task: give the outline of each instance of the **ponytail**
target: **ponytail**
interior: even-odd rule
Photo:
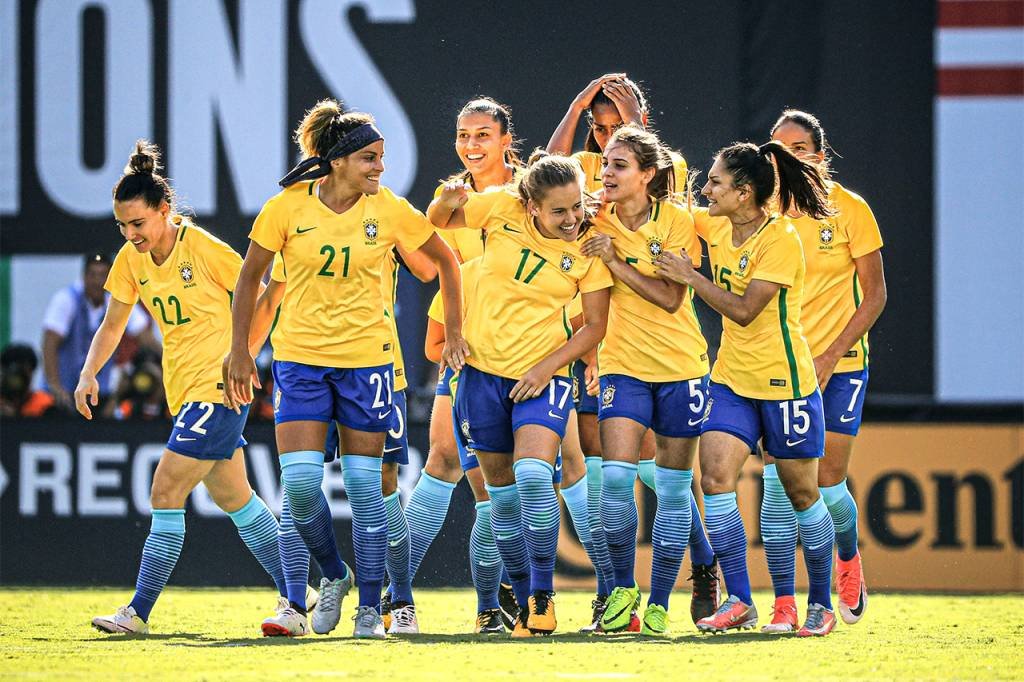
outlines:
[[[348,155],[383,138],[371,115],[359,112],[343,113],[341,102],[331,99],[325,99],[318,102],[307,112],[294,133],[294,138],[305,158],[278,182],[283,188],[299,182],[329,175],[332,160]]]
[[[132,153],[121,177],[113,188],[113,201],[121,202],[142,199],[149,208],[157,209],[164,203],[168,204],[173,214],[178,213],[175,203],[175,194],[167,180],[158,173],[160,169],[160,151],[156,145],[142,138],[136,142]]]
[[[760,146],[759,152],[766,157],[770,156],[774,158],[779,180],[779,189],[780,209],[784,211],[793,206],[803,213],[815,219],[821,219],[835,214],[829,203],[827,186],[821,170],[817,165],[806,162],[793,154],[781,142],[771,141]]]

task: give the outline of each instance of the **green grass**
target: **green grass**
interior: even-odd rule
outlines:
[[[345,618],[332,636],[309,636],[293,640],[260,638],[258,624],[270,611],[276,598],[269,590],[168,589],[151,617],[152,634],[147,637],[104,636],[88,627],[91,616],[111,613],[131,596],[126,589],[50,589],[0,589],[0,678],[262,679],[275,680],[332,678],[445,680],[515,678],[532,682],[553,679],[771,679],[1024,679],[1024,658],[1019,647],[1024,640],[1020,596],[873,595],[864,621],[854,627],[840,624],[829,638],[807,640],[749,632],[715,636],[698,636],[689,621],[687,596],[676,593],[672,638],[657,641],[628,636],[585,637],[572,634],[589,616],[589,594],[561,592],[557,599],[560,634],[550,638],[513,642],[505,638],[484,640],[464,633],[471,628],[476,597],[467,590],[419,591],[417,597],[422,635],[379,642],[355,642],[348,637],[352,624]],[[764,620],[770,617],[770,594],[754,595]]]

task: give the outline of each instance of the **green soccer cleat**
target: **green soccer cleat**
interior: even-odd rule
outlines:
[[[638,585],[634,584],[632,588],[617,587],[613,589],[607,600],[604,613],[601,619],[601,627],[606,632],[614,632],[624,630],[629,626],[632,612],[639,607],[641,597]]]
[[[665,608],[656,604],[649,604],[644,614],[640,634],[646,636],[659,637],[667,634],[668,626],[668,614]]]

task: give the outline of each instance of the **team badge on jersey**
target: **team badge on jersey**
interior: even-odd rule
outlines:
[[[572,396],[574,402],[578,403],[580,399],[580,383],[577,377],[573,376],[572,379]]]
[[[560,259],[560,269],[564,272],[569,272],[572,268],[574,264],[575,260],[572,255],[567,253],[563,253]]]
[[[463,419],[461,423],[461,430],[463,435],[468,442],[472,442],[470,434],[470,424],[468,419]]]
[[[186,261],[179,264],[179,273],[182,280],[187,284],[191,283],[194,278],[194,271],[193,266],[190,262]]]
[[[379,226],[375,218],[370,218],[363,221],[364,234],[366,239],[366,244],[371,245],[375,244],[379,233]]]
[[[616,390],[615,386],[609,383],[603,390],[601,394],[602,404],[603,407],[610,407],[613,402]]]
[[[655,237],[648,240],[647,243],[648,251],[652,259],[657,259],[662,254],[663,250],[662,242],[659,238]]]
[[[281,400],[281,393],[280,389],[275,389],[274,394],[273,404],[273,408],[275,413],[279,411],[280,404]]]
[[[746,269],[748,268],[750,259],[750,255],[749,251],[745,251],[740,257],[738,263],[738,273],[741,275],[745,274]]]
[[[832,243],[834,239],[834,231],[832,226],[826,223],[821,226],[819,230],[819,240],[822,245],[828,245]]]

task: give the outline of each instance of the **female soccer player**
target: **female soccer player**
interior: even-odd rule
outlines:
[[[116,257],[104,288],[112,294],[105,317],[91,344],[75,393],[76,408],[87,420],[92,418],[91,406],[97,405],[99,387],[95,377],[120,341],[134,304],[140,299],[159,326],[163,339],[163,367],[165,390],[171,413],[176,415],[172,431],[154,475],[151,494],[152,526],[144,546],[135,594],[131,602],[112,615],[94,618],[92,624],[104,632],[148,633],[149,614],[176,565],[185,538],[185,499],[200,481],[204,482],[213,500],[233,519],[243,540],[277,584],[282,597],[286,592],[277,546],[278,521],[248,484],[244,463],[242,430],[249,409],[231,410],[223,404],[219,363],[229,347],[230,333],[224,322],[230,311],[230,298],[242,261],[235,251],[176,211],[172,188],[158,172],[158,149],[140,140],[113,192],[114,219],[126,241]]]
[[[584,246],[583,253],[600,257],[615,277],[609,313],[609,330],[597,353],[600,373],[600,427],[603,457],[602,519],[615,572],[615,582],[600,623],[605,631],[625,630],[641,598],[634,577],[637,518],[634,490],[642,438],[650,428],[656,435],[656,484],[657,506],[652,535],[653,557],[650,597],[640,634],[655,636],[667,633],[669,597],[675,582],[692,526],[692,468],[705,409],[708,367],[706,342],[701,333],[687,286],[657,277],[655,260],[664,250],[694,253],[694,266],[699,268],[700,248],[690,212],[672,201],[672,157],[654,134],[630,124],[614,132],[604,148],[603,197],[606,204],[595,220],[595,234]]]
[[[449,182],[427,211],[433,224],[444,227],[483,225],[489,240],[481,262],[476,292],[466,316],[470,358],[459,380],[455,411],[468,446],[476,451],[492,503],[491,522],[501,556],[512,579],[520,611],[513,638],[553,632],[556,626],[552,583],[559,522],[558,500],[552,485],[555,461],[571,407],[572,386],[567,365],[597,344],[605,332],[610,273],[600,260],[583,255],[579,239],[586,228],[582,172],[577,162],[562,156],[536,159],[518,183],[517,193],[507,189],[471,194],[463,182]],[[580,291],[586,324],[572,336],[565,324],[565,308]]]
[[[783,488],[795,508],[810,582],[808,615],[798,635],[826,635],[837,622],[831,608],[830,581],[835,527],[817,487],[818,461],[824,450],[824,417],[810,350],[802,334],[801,315],[805,270],[800,238],[788,219],[769,213],[766,207],[775,194],[777,168],[780,203],[819,219],[832,215],[819,167],[800,160],[777,141],[759,147],[748,142],[727,147],[717,154],[702,193],[710,202],[706,213],[700,213],[696,229],[708,244],[714,282],[697,272],[689,254],[664,252],[658,259],[662,276],[689,286],[723,316],[722,344],[711,375],[708,412],[701,429],[700,458],[707,527],[712,545],[721,564],[730,596],[714,615],[697,621],[699,630],[715,632],[756,626],[757,612],[752,603],[746,563],[746,536],[736,502],[736,482],[745,461],[762,439],[765,451],[773,455]]]
[[[381,488],[381,457],[393,410],[393,355],[390,325],[381,312],[386,308],[381,284],[384,262],[397,242],[410,251],[422,250],[438,269],[448,312],[445,361],[461,368],[467,348],[461,334],[460,283],[456,258],[419,212],[380,184],[385,143],[371,116],[356,112],[342,113],[339,103],[325,99],[307,112],[295,135],[307,158],[281,181],[284,190],[268,201],[255,221],[234,297],[232,342],[227,387],[230,399],[243,405],[251,401],[251,380],[257,376],[248,343],[259,281],[275,254],[280,252],[289,278],[274,335],[275,422],[283,481],[297,529],[325,573],[311,625],[316,633],[328,633],[339,623],[341,600],[352,583],[352,575],[339,556],[327,503],[322,490],[325,439],[329,421],[339,421],[344,481],[353,514],[353,538],[357,559],[359,598],[354,630],[355,637],[384,638],[383,622],[378,612],[387,546],[387,518]]]
[[[859,621],[867,605],[867,591],[858,547],[857,506],[847,487],[847,472],[861,418],[868,377],[868,332],[886,305],[886,290],[881,253],[882,239],[877,222],[865,200],[833,181],[826,183],[835,215],[823,221],[793,211],[788,215],[800,235],[807,267],[802,317],[823,402],[825,418],[825,454],[818,469],[818,484],[835,525],[838,557],[837,586],[840,614],[848,625]],[[787,632],[796,628],[795,584],[796,518],[779,482],[776,465],[766,456],[761,524],[767,559],[776,595],[773,620],[764,631]],[[825,133],[817,117],[800,110],[784,111],[771,130],[772,139],[785,145],[798,157],[820,166],[828,174]]]

